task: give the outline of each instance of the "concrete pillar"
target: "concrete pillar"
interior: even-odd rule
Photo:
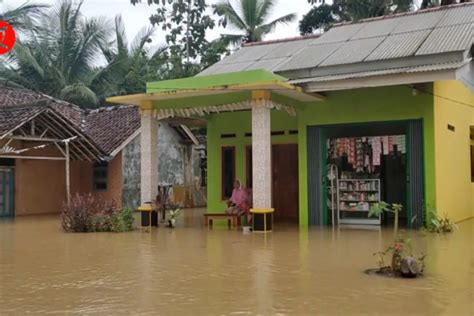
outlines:
[[[141,205],[144,206],[146,202],[155,201],[158,190],[158,120],[154,117],[151,109],[144,110],[142,106],[141,117]]]
[[[252,91],[252,149],[253,203],[253,208],[272,208],[272,180],[271,137],[271,123],[270,92],[266,91]]]

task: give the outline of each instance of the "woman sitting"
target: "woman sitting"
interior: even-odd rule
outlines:
[[[234,183],[234,187],[231,198],[227,201],[227,205],[226,214],[234,214],[238,215],[239,219],[243,215],[249,214],[250,207],[248,195],[246,189],[242,187],[240,181],[236,180]]]

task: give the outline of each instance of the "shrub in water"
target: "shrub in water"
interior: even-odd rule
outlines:
[[[61,218],[62,228],[67,232],[86,232],[90,231],[93,223],[93,217],[97,212],[96,204],[94,197],[90,194],[83,195],[77,194],[71,199],[69,206],[65,202],[61,212]]]
[[[62,226],[66,232],[123,232],[133,230],[133,223],[134,219],[132,210],[128,209],[119,209],[116,204],[112,201],[97,200],[90,194],[81,195],[77,194],[71,201],[70,205],[65,204],[61,212]]]

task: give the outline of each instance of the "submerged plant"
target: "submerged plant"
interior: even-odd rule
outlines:
[[[368,216],[371,217],[379,216],[384,212],[393,213],[394,215],[394,223],[393,232],[395,239],[398,235],[398,222],[399,214],[403,208],[403,205],[394,203],[391,205],[386,202],[382,201],[381,202],[374,204],[369,211]]]
[[[447,214],[446,213],[443,217],[439,216],[435,210],[430,210],[429,213],[431,219],[428,224],[427,226],[427,230],[434,233],[446,233],[453,232],[456,228],[457,230],[457,225],[452,221],[448,218]]]
[[[394,242],[383,251],[375,252],[373,256],[377,256],[377,261],[380,273],[394,275],[402,275],[408,277],[415,277],[423,273],[424,267],[424,261],[425,255],[421,255],[418,259],[413,259],[413,249],[411,239],[398,235],[398,222],[399,214],[404,207],[400,204],[393,203],[391,205],[383,201],[376,203],[370,210],[368,216],[379,216],[384,212],[394,213],[394,226],[393,228]],[[386,267],[384,257],[387,255],[391,255],[391,265]]]
[[[97,199],[91,194],[76,194],[71,200],[69,204],[65,203],[61,212],[61,223],[64,231],[69,232],[123,232],[133,230],[133,212],[129,209],[120,209],[114,201],[108,201]]]
[[[181,209],[177,208],[178,209],[170,210],[168,211],[169,217],[168,221],[169,225],[169,227],[174,228],[175,226],[176,220],[181,213],[182,211]]]

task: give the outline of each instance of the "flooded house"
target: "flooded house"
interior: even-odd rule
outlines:
[[[6,217],[59,212],[64,202],[77,193],[91,193],[96,197],[106,200],[112,200],[120,206],[134,208],[138,207],[140,194],[140,141],[140,116],[138,107],[126,105],[85,110],[75,105],[32,91],[7,87],[0,87],[0,217]],[[194,206],[205,205],[205,185],[201,179],[201,162],[205,157],[205,139],[200,139],[182,122],[176,124],[161,122],[156,134],[160,141],[160,159],[163,163],[155,168],[155,173],[160,175],[157,185],[173,187],[172,194],[175,203],[182,206]]]
[[[473,149],[474,103],[473,39],[474,3],[465,3],[335,25],[322,35],[249,44],[194,77],[175,80],[148,83],[146,94],[112,97],[109,102],[139,105],[141,112],[141,170],[150,170],[161,163],[159,143],[156,132],[161,122],[173,118],[198,118],[207,120],[208,176],[208,212],[224,212],[226,199],[231,195],[234,180],[238,179],[252,190],[254,208],[273,208],[275,220],[298,223],[302,227],[337,223],[381,225],[388,218],[368,218],[367,214],[372,204],[381,201],[404,204],[402,220],[405,227],[421,228],[432,210],[457,221],[474,217]],[[141,172],[141,204],[156,195],[159,173]]]

